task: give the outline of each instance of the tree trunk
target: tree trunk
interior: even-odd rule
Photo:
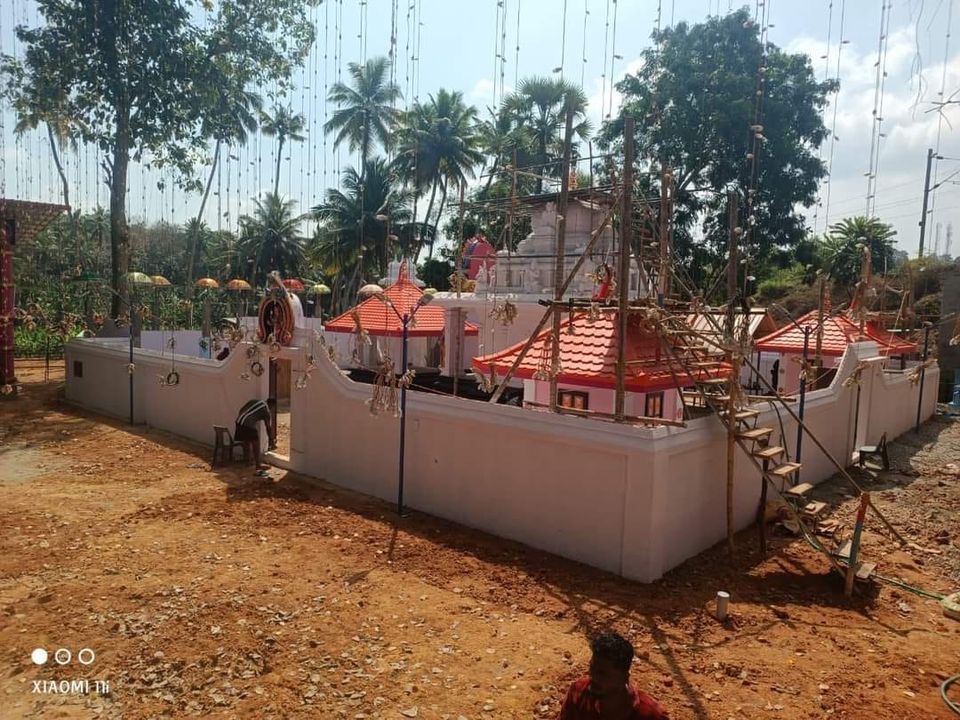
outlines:
[[[282,134],[278,138],[279,144],[275,177],[274,196],[278,196],[278,192],[282,154],[285,139]]]
[[[439,178],[434,178],[434,180],[429,203],[425,216],[421,225],[420,246],[417,253],[418,257],[422,250],[424,239],[424,233],[431,215],[439,182]]]
[[[447,198],[447,185],[445,179],[442,184],[441,201],[437,217],[437,225],[439,225],[444,209]],[[433,242],[430,243],[428,251],[428,259],[432,259],[435,244],[437,240],[438,232],[435,232]]]
[[[62,183],[64,204],[69,208],[70,204],[69,199],[69,184],[62,165],[57,147],[57,142],[54,136],[53,130],[51,125],[47,122],[47,128],[51,151],[56,167]]]
[[[545,135],[541,135],[539,139],[540,162],[539,169],[537,172],[537,194],[542,194],[543,190],[543,177],[546,173],[547,169],[546,165],[547,161],[547,144]]]
[[[221,140],[217,139],[215,147],[215,151],[211,169],[197,216],[197,231],[190,240],[190,246],[187,271],[186,282],[187,291],[188,295],[192,295],[199,231],[202,222],[202,218],[218,165],[221,146]]]
[[[132,318],[132,311],[129,306],[129,285],[121,280],[129,269],[129,232],[125,210],[130,145],[129,130],[129,114],[127,110],[118,107],[116,133],[110,177],[110,223],[111,245],[111,284],[114,291],[111,304],[111,316],[115,318],[123,311],[127,311]]]

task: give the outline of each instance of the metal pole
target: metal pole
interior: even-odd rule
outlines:
[[[929,147],[927,156],[922,207],[922,215],[919,223],[920,231],[919,248],[918,257],[923,257],[924,249],[925,230],[927,222],[930,178],[932,161],[934,156],[934,149]]]
[[[134,364],[134,352],[135,330],[134,325],[135,319],[135,312],[132,306],[130,308],[130,323],[128,327],[129,335],[129,364],[128,368],[129,384],[129,421],[132,426],[134,423],[134,377],[132,368]],[[132,296],[128,295],[128,298]]]
[[[401,394],[400,403],[399,467],[397,512],[401,517],[403,514],[404,473],[405,445],[406,398],[406,384],[402,382],[400,390]],[[410,318],[410,314],[404,314],[402,318],[403,333],[402,338],[402,363],[401,376],[407,372],[408,354],[408,329]]]
[[[803,431],[802,423],[804,416],[806,384],[806,368],[808,356],[810,329],[808,326],[803,329],[804,335],[803,356],[803,361],[800,379],[798,415],[800,422],[797,429],[797,434],[795,462],[799,463],[801,458]],[[798,470],[797,478],[799,483],[799,472]]]
[[[615,421],[622,422],[625,416],[625,387],[627,334],[628,330],[629,272],[629,264],[632,230],[632,196],[634,148],[634,117],[625,114],[624,121],[624,145],[623,192],[620,231],[620,246],[619,265],[617,274],[618,292],[618,324],[615,411]]]
[[[928,357],[929,343],[929,337],[931,326],[928,322],[925,327],[924,338],[924,348],[920,373],[918,402],[916,420],[915,431],[919,433],[921,419],[925,373],[925,368]]]

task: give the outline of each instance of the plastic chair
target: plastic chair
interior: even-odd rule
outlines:
[[[249,443],[235,440],[227,427],[214,425],[215,439],[213,455],[213,460],[210,467],[215,467],[218,463],[218,457],[221,463],[226,464],[234,461],[234,448],[240,446],[243,451],[243,460],[246,462],[249,458]]]

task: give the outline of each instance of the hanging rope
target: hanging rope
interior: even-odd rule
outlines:
[[[612,116],[612,107],[614,91],[614,68],[615,60],[619,58],[616,52],[616,39],[617,29],[618,7],[618,0],[613,0],[613,24],[611,48],[610,69],[610,96],[607,115],[607,119]]]
[[[827,194],[824,217],[824,229],[829,227],[831,193],[833,184],[832,177],[835,146],[837,138],[836,133],[839,100],[841,88],[840,84],[843,46],[849,42],[844,36],[846,0],[841,0],[839,38],[837,53],[837,68],[835,78],[837,88],[834,94],[829,157],[827,175]]]
[[[826,52],[822,58],[824,61],[824,81],[829,80],[830,66],[830,54],[832,35],[833,0],[828,0],[828,7],[827,11],[828,17],[827,29]],[[817,231],[820,209],[822,205],[822,197],[823,183],[818,183],[818,194],[815,205],[813,228],[815,234]],[[822,161],[823,149],[823,143],[819,143],[817,151],[817,155],[818,163]],[[821,122],[826,126],[826,115],[827,105],[825,104],[821,111]]]
[[[580,86],[582,90],[585,83],[585,74],[587,62],[587,30],[588,18],[590,13],[588,7],[588,0],[584,0],[583,30],[581,56],[581,73]]]
[[[875,64],[876,70],[874,96],[874,104],[872,112],[870,154],[867,174],[867,189],[865,205],[865,216],[871,217],[871,206],[875,205],[876,181],[879,162],[880,143],[882,138],[881,130],[883,97],[885,82],[886,52],[890,10],[892,3],[881,2],[881,13],[877,55]]]
[[[938,100],[943,103],[945,96],[947,68],[949,63],[949,57],[953,10],[953,4],[952,0],[948,4],[948,11],[946,29],[943,64],[940,89],[938,93]],[[945,113],[941,110],[938,114],[937,132],[935,146],[933,177],[933,188],[937,186],[939,179],[939,169],[942,127]],[[930,199],[930,209],[928,222],[932,222],[936,206],[938,191],[934,190]]]

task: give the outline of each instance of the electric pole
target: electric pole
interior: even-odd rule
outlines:
[[[918,257],[923,257],[925,231],[927,222],[928,210],[928,204],[930,189],[930,178],[932,161],[934,157],[934,149],[929,147],[927,156],[922,209],[922,215],[919,223],[920,229],[920,236]]]

